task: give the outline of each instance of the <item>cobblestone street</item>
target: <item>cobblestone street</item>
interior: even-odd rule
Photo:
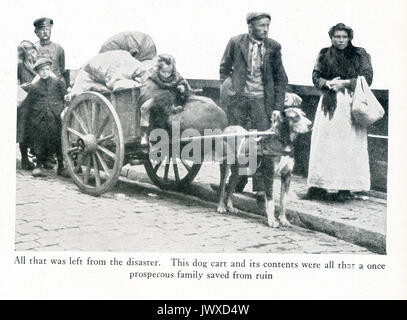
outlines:
[[[15,250],[62,251],[110,251],[133,252],[211,252],[296,253],[372,253],[365,249],[327,235],[294,226],[289,229],[271,229],[258,219],[238,216],[217,214],[212,206],[195,201],[182,199],[165,193],[155,193],[136,185],[120,182],[111,191],[99,197],[94,197],[81,193],[72,181],[57,176],[50,170],[46,178],[33,178],[30,172],[17,169],[16,178],[16,219]]]

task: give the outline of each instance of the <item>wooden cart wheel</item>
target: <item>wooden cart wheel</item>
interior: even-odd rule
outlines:
[[[119,177],[123,163],[124,155],[124,142],[123,133],[119,118],[113,106],[106,97],[96,92],[85,92],[76,97],[73,101],[63,117],[62,128],[62,149],[65,161],[70,174],[76,185],[85,193],[96,196],[108,191],[117,181]]]
[[[154,160],[149,157],[144,163],[147,174],[154,184],[163,189],[177,190],[181,190],[188,186],[194,179],[199,172],[202,164],[201,162],[197,163],[190,160],[186,160],[176,157],[170,156],[161,161]],[[154,146],[150,146],[151,149]]]

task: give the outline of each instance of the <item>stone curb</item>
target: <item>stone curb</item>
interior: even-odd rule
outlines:
[[[310,212],[306,212],[287,207],[287,218],[293,225],[328,234],[337,238],[366,248],[378,254],[386,254],[386,235],[381,233],[369,230],[319,216]],[[177,192],[168,190],[163,190],[152,184],[148,177],[145,173],[135,172],[131,170],[126,170],[121,178],[121,181],[134,184],[145,189],[179,198],[197,202],[207,206],[209,205],[216,210],[218,199],[217,193],[211,189],[208,184],[198,183],[193,183],[181,192]],[[239,211],[240,216],[258,219],[266,224],[267,220],[258,206],[255,199],[245,195],[239,194],[234,195],[234,205]],[[277,204],[276,209],[278,213],[279,208]]]

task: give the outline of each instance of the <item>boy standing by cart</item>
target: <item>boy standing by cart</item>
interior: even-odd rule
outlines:
[[[37,157],[37,163],[32,173],[34,177],[45,176],[42,169],[48,158],[56,153],[58,163],[57,174],[65,177],[69,176],[68,171],[64,168],[63,161],[61,143],[61,113],[64,108],[64,97],[66,94],[66,87],[62,80],[50,76],[52,61],[48,58],[39,58],[34,66],[34,71],[41,77],[38,81],[31,84],[28,95],[24,102],[28,109],[28,134],[31,145]]]

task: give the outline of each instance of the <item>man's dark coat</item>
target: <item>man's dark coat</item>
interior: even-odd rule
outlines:
[[[273,110],[283,110],[285,94],[288,81],[286,73],[284,69],[281,57],[281,45],[276,41],[267,37],[264,41],[265,51],[263,58],[263,80],[265,99],[265,105],[267,113],[270,117]],[[220,64],[220,78],[222,82],[229,76],[232,80],[232,89],[236,94],[243,93],[246,82],[246,78],[248,70],[249,54],[249,34],[243,34],[234,37],[229,40]]]

